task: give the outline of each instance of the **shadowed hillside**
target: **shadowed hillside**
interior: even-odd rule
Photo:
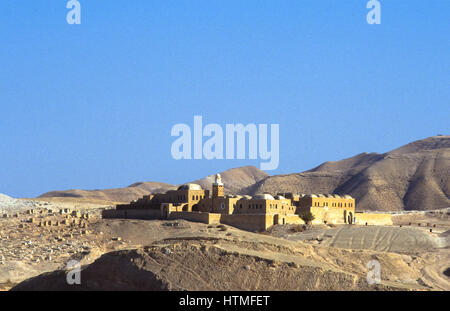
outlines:
[[[311,170],[301,173],[271,176],[239,192],[253,194],[268,192],[321,193],[351,194],[357,201],[357,210],[426,210],[450,207],[450,136],[436,136],[414,142],[384,154],[370,153],[363,153],[350,158],[334,162],[327,162]]]
[[[383,278],[381,284],[372,286],[367,283],[365,265],[374,254],[356,250],[349,254],[344,250],[331,250],[325,249],[317,250],[312,246],[250,233],[241,234],[235,230],[230,230],[230,234],[239,235],[239,239],[222,238],[218,233],[211,233],[205,236],[191,236],[184,238],[171,238],[135,249],[121,250],[104,254],[92,263],[82,268],[82,281],[80,285],[68,285],[66,281],[66,272],[62,270],[45,273],[27,280],[12,288],[13,291],[46,290],[104,290],[193,291],[264,290],[423,290],[427,287],[412,283],[406,284],[398,278],[418,278],[417,273],[401,260],[400,254],[376,253],[377,258],[385,263],[388,268],[383,270]],[[386,279],[386,275],[399,281],[394,282]],[[324,253],[332,259],[324,260]]]

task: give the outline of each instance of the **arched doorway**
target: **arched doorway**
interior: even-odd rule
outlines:
[[[344,223],[347,223],[347,212],[348,211],[344,210]]]
[[[279,224],[279,214],[275,214],[273,218],[273,224],[275,225]]]
[[[167,206],[163,206],[162,211],[162,215],[160,216],[164,219],[168,219],[169,217],[169,207]]]
[[[348,224],[352,224],[353,222],[353,215],[350,211],[348,214]]]

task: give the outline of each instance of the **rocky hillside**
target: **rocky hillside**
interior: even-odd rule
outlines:
[[[356,198],[358,210],[378,210],[383,211],[406,210],[430,210],[450,207],[450,136],[436,136],[417,141],[383,154],[373,153],[362,153],[350,158],[334,162],[326,162],[311,170],[300,173],[270,176],[266,173],[253,166],[249,166],[232,169],[221,173],[226,193],[255,194],[267,192],[274,194],[279,192],[310,193],[326,193],[349,194]],[[119,202],[128,202],[149,193],[164,192],[177,186],[153,181],[134,184],[124,188],[100,190],[81,190],[53,191],[45,194],[40,197],[71,197],[88,198]],[[201,185],[204,189],[209,189],[215,175],[211,175],[193,182]]]
[[[349,194],[356,198],[358,210],[378,210],[383,211],[406,210],[427,210],[445,208],[450,207],[450,136],[437,136],[417,141],[383,154],[371,153],[363,153],[350,158],[334,162],[327,162],[309,171],[294,174],[271,176],[251,186],[241,190],[242,193],[254,194],[267,192],[324,193]]]
[[[156,182],[139,182],[123,188],[118,188],[99,190],[80,190],[76,189],[61,191],[50,191],[38,197],[41,198],[67,197],[80,198],[84,198],[115,202],[129,202],[150,193],[164,192],[175,187],[174,185]]]
[[[239,240],[230,238],[219,237],[221,230],[204,237],[196,236],[185,238],[173,238],[158,242],[149,246],[106,253],[89,265],[82,267],[82,281],[80,285],[71,286],[67,284],[65,271],[60,270],[43,274],[25,281],[12,288],[12,290],[136,290],[165,291],[169,290],[182,291],[186,290],[195,291],[215,290],[219,291],[236,290],[392,290],[402,290],[427,289],[413,281],[421,276],[403,261],[401,255],[390,253],[376,253],[356,250],[350,253],[346,250],[320,248],[249,233],[241,237],[238,232],[230,229],[229,233],[239,235]],[[366,278],[367,270],[366,265],[375,255],[386,267],[383,271],[381,284],[372,286],[367,283]],[[405,283],[404,279],[410,280]]]
[[[226,193],[237,193],[241,189],[249,186],[254,184],[259,181],[270,176],[264,172],[253,166],[246,166],[244,167],[236,168],[228,170],[224,172],[220,173],[224,184],[224,188]],[[215,178],[215,174],[192,182],[199,184],[205,189],[210,189],[213,182]]]
[[[19,212],[36,207],[36,206],[35,202],[28,200],[26,200],[16,199],[0,193],[0,212]]]

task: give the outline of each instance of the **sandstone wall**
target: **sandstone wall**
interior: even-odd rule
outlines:
[[[191,212],[171,212],[169,216],[169,219],[184,219],[190,221],[196,222],[200,222],[208,224],[210,223],[210,217],[209,213]]]
[[[221,215],[220,223],[221,223],[230,225],[237,228],[249,231],[263,231],[267,229],[274,224],[274,215],[254,214],[240,214],[242,215],[236,214],[238,215]]]
[[[161,218],[161,214],[160,210],[150,209],[136,209],[118,210],[114,210],[110,209],[112,210],[104,210],[102,213],[102,218],[106,219],[107,218],[111,218],[132,219],[159,219]]]
[[[287,215],[285,216],[281,216],[284,217],[286,219],[286,223],[289,224],[305,224],[305,222],[297,215]]]
[[[355,216],[355,223],[359,225],[393,225],[392,219],[392,215],[391,214],[371,213],[356,213]]]

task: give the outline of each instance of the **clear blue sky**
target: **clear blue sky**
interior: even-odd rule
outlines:
[[[178,122],[192,124],[194,115],[202,115],[205,123],[280,123],[280,165],[272,174],[299,172],[312,168],[327,160],[337,160],[363,152],[385,152],[411,141],[450,131],[450,0],[382,0],[382,25],[367,25],[366,20],[366,0],[245,0],[157,0],[110,1],[102,0],[82,0],[82,25],[66,24],[66,0],[4,0],[0,4],[0,192],[17,197],[32,197],[47,191],[75,188],[90,189],[126,186],[137,181],[158,181],[180,183],[234,167],[245,165],[259,166],[259,160],[173,160],[169,151],[174,138],[170,136],[171,127]]]

